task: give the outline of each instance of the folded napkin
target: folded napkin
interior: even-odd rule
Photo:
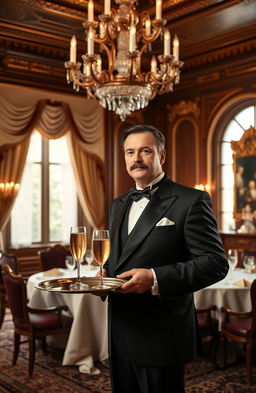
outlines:
[[[84,373],[92,375],[97,375],[101,373],[101,372],[98,368],[94,367],[93,363],[93,359],[91,355],[87,356],[85,360],[85,364],[79,366],[79,371],[82,373]]]
[[[51,268],[53,269],[50,269],[46,271],[43,272],[43,275],[46,276],[58,276],[63,275],[63,273],[60,269],[56,268]]]
[[[233,284],[239,287],[250,287],[251,285],[251,283],[245,279],[241,279],[241,280],[234,282]]]

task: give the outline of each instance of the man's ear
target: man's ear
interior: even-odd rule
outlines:
[[[166,150],[163,149],[160,153],[160,161],[161,165],[163,165],[165,161],[166,157]]]

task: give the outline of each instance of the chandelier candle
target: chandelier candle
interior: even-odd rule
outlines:
[[[165,28],[166,22],[162,17],[162,0],[156,0],[156,15],[154,20],[147,12],[139,13],[136,8],[137,0],[115,0],[117,7],[111,10],[111,0],[104,0],[104,13],[94,17],[94,7],[93,0],[88,1],[87,18],[83,24],[87,43],[86,52],[82,57],[82,62],[76,61],[76,40],[72,38],[70,50],[70,61],[65,62],[67,83],[72,83],[75,91],[79,91],[80,88],[84,89],[86,95],[90,98],[98,98],[100,103],[103,107],[116,113],[123,121],[133,112],[145,108],[152,99],[158,94],[163,94],[171,92],[175,84],[179,83],[181,69],[183,62],[179,60],[179,42],[176,35],[174,40],[171,54],[171,38],[169,30]],[[152,50],[152,43],[159,39],[164,32],[164,45],[162,54],[156,55],[152,53],[151,60],[148,55]],[[99,53],[95,53],[94,43],[100,46]],[[146,51],[148,56],[144,55]]]
[[[169,30],[167,30],[169,29],[165,30],[164,37],[164,56],[170,56],[170,39],[171,39]]]
[[[73,34],[70,44],[70,62],[75,63],[76,63],[76,58],[77,42],[76,38]]]
[[[178,62],[179,58],[179,41],[177,36],[176,33],[173,41],[173,55],[176,61],[177,60]]]

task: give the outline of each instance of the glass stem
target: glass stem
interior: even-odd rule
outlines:
[[[103,286],[103,267],[104,266],[100,265],[100,285]]]
[[[81,281],[80,276],[80,261],[77,261],[77,282],[80,282]]]

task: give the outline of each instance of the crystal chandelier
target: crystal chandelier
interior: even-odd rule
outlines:
[[[65,63],[68,83],[72,82],[73,88],[77,91],[81,88],[85,89],[88,97],[93,98],[97,97],[102,106],[117,113],[123,122],[131,112],[145,108],[152,99],[158,94],[163,94],[173,90],[173,85],[179,83],[180,69],[184,63],[179,60],[179,38],[175,35],[172,46],[173,50],[171,55],[171,38],[169,30],[164,27],[166,22],[162,17],[162,0],[156,0],[156,17],[152,21],[146,12],[138,13],[134,4],[137,0],[114,0],[120,7],[111,10],[111,0],[104,0],[104,14],[99,15],[99,21],[94,21],[94,7],[93,0],[89,0],[88,7],[88,18],[83,24],[86,32],[87,46],[87,53],[82,56],[83,63],[76,61],[77,43],[76,36],[72,37],[70,45],[70,60]],[[142,69],[142,56],[151,51],[151,44],[161,36],[163,34],[163,53],[157,57],[153,55],[147,70]],[[99,44],[102,56],[94,53],[94,43]],[[104,69],[105,62],[107,63]]]

